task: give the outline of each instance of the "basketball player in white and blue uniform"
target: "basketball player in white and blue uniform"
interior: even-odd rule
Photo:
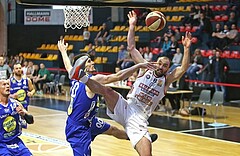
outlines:
[[[97,103],[97,99],[98,95],[94,93],[83,83],[77,80],[72,79],[71,82],[71,87],[70,92],[71,98],[68,110],[68,117],[65,130],[67,140],[70,144],[73,150],[74,156],[87,155],[85,156],[91,155],[91,151],[90,147],[91,141],[93,141],[96,136],[100,134],[106,134],[114,136],[120,139],[128,139],[128,137],[125,132],[126,131],[121,130],[116,127],[112,126],[100,119],[95,116],[98,108]],[[99,82],[104,84],[122,80],[130,76],[133,72],[137,70],[140,66],[129,69],[124,72],[121,72],[117,74],[108,75],[108,76],[99,74],[94,76],[90,75],[95,71],[94,62],[87,56],[83,56],[86,58],[84,62],[85,70],[87,74],[88,72],[88,77],[91,77],[95,79]],[[71,64],[66,52],[67,44],[66,45],[62,39],[58,43],[58,47],[62,55],[65,67],[69,74],[71,74],[72,70],[75,70],[78,63],[76,61],[73,68]],[[154,135],[153,136],[156,140],[158,136]]]
[[[21,129],[20,119],[23,118],[27,121],[28,124],[32,124],[34,122],[33,117],[32,115],[28,114],[27,110],[16,100],[11,98],[9,98],[10,92],[9,85],[9,81],[7,80],[0,80],[0,155],[3,156],[30,156],[32,155],[28,148],[27,148],[19,137],[21,134]]]
[[[19,101],[23,106],[26,110],[28,110],[29,100],[29,98],[33,96],[35,92],[35,90],[31,80],[25,76],[23,74],[21,65],[18,63],[13,65],[13,75],[14,76],[10,77],[10,96],[15,99]],[[22,126],[23,128],[27,128],[27,124],[26,124],[25,120],[22,120]]]
[[[12,97],[16,99],[23,105],[26,110],[28,110],[29,100],[29,98],[33,96],[35,92],[35,90],[31,80],[27,77],[23,75],[22,67],[21,64],[17,63],[18,64],[14,64],[13,69],[13,75],[10,79],[10,91],[11,97]]]
[[[152,156],[152,147],[151,143],[152,141],[149,134],[147,126],[148,126],[148,119],[159,103],[160,101],[165,95],[170,84],[180,78],[187,70],[189,65],[190,59],[191,35],[189,32],[186,32],[185,37],[182,37],[182,43],[184,47],[184,54],[181,66],[177,67],[175,70],[168,74],[167,73],[170,66],[170,62],[169,58],[165,57],[159,57],[155,65],[156,65],[155,69],[150,70],[142,69],[141,70],[138,77],[133,85],[131,90],[127,96],[128,99],[124,99],[122,95],[112,90],[105,86],[103,86],[92,78],[89,78],[85,75],[83,70],[78,70],[78,72],[71,75],[73,79],[77,74],[80,80],[80,81],[86,84],[90,88],[92,92],[99,94],[103,96],[106,102],[108,108],[107,113],[110,117],[123,126],[133,146],[136,150],[140,156]],[[128,44],[128,49],[130,52],[132,58],[137,65],[147,62],[142,56],[135,46],[135,28],[137,20],[137,15],[133,11],[128,14],[129,21]]]

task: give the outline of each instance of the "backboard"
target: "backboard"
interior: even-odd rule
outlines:
[[[128,7],[156,7],[165,6],[168,4],[176,2],[176,0],[16,0],[19,4],[34,5],[78,5],[99,6],[111,6]]]

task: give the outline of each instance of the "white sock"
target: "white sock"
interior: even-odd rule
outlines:
[[[88,76],[84,75],[81,79],[80,77],[80,81],[85,84],[88,80],[90,78]]]

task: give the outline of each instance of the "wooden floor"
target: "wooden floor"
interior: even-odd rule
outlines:
[[[65,140],[65,135],[64,131],[66,118],[67,117],[66,112],[38,107],[34,106],[30,106],[29,110],[35,117],[35,125],[29,125],[27,130],[24,129],[21,137],[25,143],[30,149],[34,156],[69,156],[73,155],[71,149]],[[159,137],[157,141],[153,143],[153,156],[159,156],[161,155],[166,156],[229,156],[238,156],[240,152],[240,143],[221,140],[219,139],[215,139],[173,131],[151,127],[149,127],[150,133],[157,133]],[[129,141],[117,139],[113,137],[104,135],[99,135],[92,144],[92,156],[136,156],[138,155],[132,147]],[[225,111],[228,117],[225,119],[218,119],[219,122],[223,122],[232,126],[240,127],[240,108],[234,107],[225,107]],[[175,116],[175,118],[182,118],[189,119],[186,121],[194,120],[211,122],[212,118],[207,116],[207,117],[203,119],[197,116],[187,117]],[[68,100],[68,97],[64,96],[51,96],[47,95],[46,98],[56,98],[64,100]],[[113,121],[108,119],[103,119],[106,121],[121,128],[123,128]],[[167,116],[170,118],[169,114],[161,112],[155,112],[156,115]]]

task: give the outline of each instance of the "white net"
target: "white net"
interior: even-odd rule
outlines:
[[[82,27],[86,27],[90,25],[89,17],[91,9],[91,6],[66,6],[64,10],[64,14],[65,18],[64,25],[65,29],[71,28],[74,29],[81,29]]]

